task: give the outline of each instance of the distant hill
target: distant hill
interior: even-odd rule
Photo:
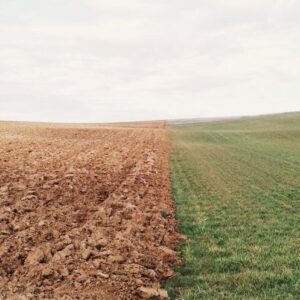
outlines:
[[[300,114],[300,111],[297,111],[293,112],[288,112],[272,114],[266,114],[250,116],[243,116],[223,117],[210,117],[190,118],[176,119],[166,120],[166,124],[169,125],[180,125],[202,123],[212,122],[225,121],[231,121],[243,119],[248,119],[264,117],[277,117],[289,115],[295,115]]]

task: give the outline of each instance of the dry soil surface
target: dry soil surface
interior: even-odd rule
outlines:
[[[173,204],[171,199],[168,167],[169,145],[162,122],[137,126],[128,126],[123,128],[94,125],[65,125],[0,122],[0,299],[134,299],[149,298],[162,299],[167,298],[166,292],[160,286],[161,281],[173,276],[172,266],[178,262],[174,248],[179,237],[176,233]]]

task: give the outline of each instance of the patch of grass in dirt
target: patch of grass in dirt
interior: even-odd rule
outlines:
[[[181,247],[181,254],[185,265],[177,269],[178,276],[164,284],[172,298],[188,300],[197,299],[300,299],[300,114],[296,113],[223,122],[219,122],[169,127],[173,143],[171,170],[173,194],[176,203],[177,217],[181,222],[179,230],[189,238]]]

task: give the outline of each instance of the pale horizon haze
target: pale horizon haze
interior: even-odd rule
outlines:
[[[251,115],[296,111],[300,110],[300,0],[188,0],[184,1],[174,0],[81,0],[48,1],[34,0],[0,0],[0,120],[44,121],[61,122],[104,122]]]

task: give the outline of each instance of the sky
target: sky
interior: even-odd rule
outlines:
[[[0,120],[50,121],[59,122],[100,122],[228,116],[261,114],[300,110],[300,0],[102,0],[8,0],[0,0]]]

